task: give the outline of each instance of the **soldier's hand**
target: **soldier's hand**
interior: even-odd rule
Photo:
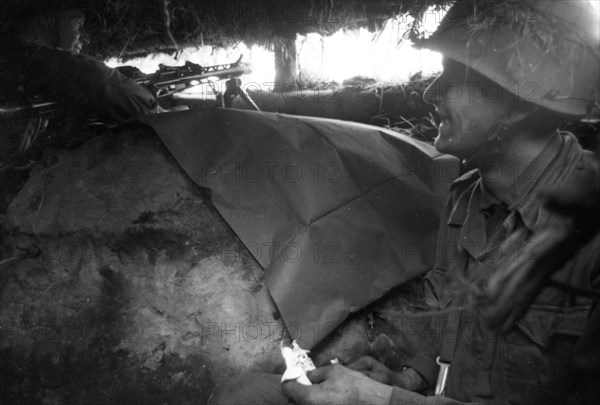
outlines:
[[[349,368],[360,372],[372,379],[386,385],[393,385],[395,377],[393,371],[377,360],[370,356],[363,356],[354,362],[348,365]]]
[[[394,372],[383,364],[372,357],[368,356],[363,356],[356,361],[348,365],[348,368],[359,371],[374,380],[387,385],[392,385],[416,392],[421,392],[427,389],[428,383],[418,372],[411,368],[407,368],[400,372]]]
[[[421,393],[425,391],[429,388],[429,384],[425,378],[422,375],[412,368],[408,367],[402,371],[395,374],[395,377],[393,385],[399,387],[403,388],[410,391],[417,392]]]
[[[287,381],[282,384],[283,392],[287,395],[298,405],[312,405],[329,403],[338,404],[369,405],[385,405],[389,404],[393,388],[369,378],[362,373],[339,365],[331,365],[310,371],[306,374],[314,385],[308,386],[303,385],[295,381]]]

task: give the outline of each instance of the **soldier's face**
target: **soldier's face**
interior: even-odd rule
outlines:
[[[467,72],[466,67],[462,64],[444,57],[443,62],[444,69],[442,74],[424,91],[424,98],[426,102],[435,105],[437,113],[441,119],[434,145],[438,151],[456,156],[462,159],[468,159],[476,153],[486,155],[486,148],[491,148],[491,143],[488,137],[493,126],[506,116],[507,106],[507,91],[471,69]]]
[[[82,12],[75,10],[68,10],[60,14],[59,35],[60,42],[59,47],[60,49],[77,54],[81,52],[83,46],[89,44],[89,39],[84,29],[85,17]]]

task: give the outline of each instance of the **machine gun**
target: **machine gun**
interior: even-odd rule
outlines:
[[[230,108],[236,96],[239,96],[255,110],[260,110],[249,95],[241,86],[240,76],[250,73],[249,67],[242,62],[242,55],[236,62],[205,67],[188,61],[182,66],[168,66],[161,64],[156,72],[151,74],[146,74],[131,66],[123,66],[116,69],[134,80],[139,84],[147,87],[155,96],[159,103],[179,92],[194,86],[202,84],[207,84],[211,86],[216,95],[220,95],[222,107]],[[0,116],[1,120],[8,119],[38,118],[49,119],[65,114],[65,107],[52,100],[46,100],[36,95],[32,100],[27,103],[0,105]],[[226,89],[223,95],[215,88],[215,83],[226,79]]]
[[[260,110],[248,94],[241,86],[240,76],[250,73],[249,67],[242,62],[243,54],[236,62],[205,67],[188,61],[182,66],[167,66],[159,63],[159,68],[154,74],[145,75],[136,68],[131,66],[124,66],[117,68],[120,72],[134,79],[137,83],[147,87],[159,101],[164,98],[169,97],[188,88],[202,84],[207,84],[211,86],[215,94],[221,94],[214,86],[217,81],[227,80],[225,93],[221,98],[224,107],[231,107],[232,100],[238,95],[254,109]]]
[[[222,107],[231,108],[235,99],[238,95],[253,109],[260,110],[241,85],[241,76],[250,72],[249,66],[242,63],[242,55],[238,60],[233,63],[204,67],[188,61],[182,66],[166,66],[161,64],[156,72],[152,74],[145,74],[135,67],[125,66],[116,69],[151,91],[161,106],[168,105],[175,94],[191,87],[202,84],[208,84],[219,99]],[[25,97],[22,91],[17,93],[18,101],[11,103],[0,102],[0,131],[5,125],[21,133],[20,151],[27,151],[38,137],[50,127],[59,128],[71,128],[71,121],[77,112],[71,106],[36,95],[32,97]],[[105,127],[106,123],[101,122],[92,114],[78,116],[74,121],[87,128],[98,126]],[[217,90],[215,84],[221,81],[225,81],[226,87],[224,93]]]

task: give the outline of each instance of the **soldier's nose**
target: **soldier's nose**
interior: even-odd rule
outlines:
[[[427,87],[423,93],[423,99],[426,103],[431,104],[436,104],[440,102],[441,98],[439,93],[439,89],[438,80],[436,79]]]
[[[84,45],[89,45],[90,43],[90,39],[88,35],[85,31],[81,31],[80,36],[80,42]]]

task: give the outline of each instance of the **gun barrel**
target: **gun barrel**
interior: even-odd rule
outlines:
[[[53,109],[57,103],[49,101],[50,102],[42,102],[26,105],[6,105],[0,106],[0,116],[3,118],[10,118],[24,116],[32,114],[32,113],[45,111]]]
[[[239,67],[234,67],[236,68],[232,68],[217,70],[211,70],[204,72],[200,74],[195,74],[175,77],[171,78],[165,78],[156,80],[158,81],[153,82],[154,86],[162,86],[179,83],[183,81],[192,81],[207,82],[211,81],[210,78],[215,77],[219,78],[219,80],[229,79],[233,77],[238,77],[243,75],[247,73],[247,69]]]

